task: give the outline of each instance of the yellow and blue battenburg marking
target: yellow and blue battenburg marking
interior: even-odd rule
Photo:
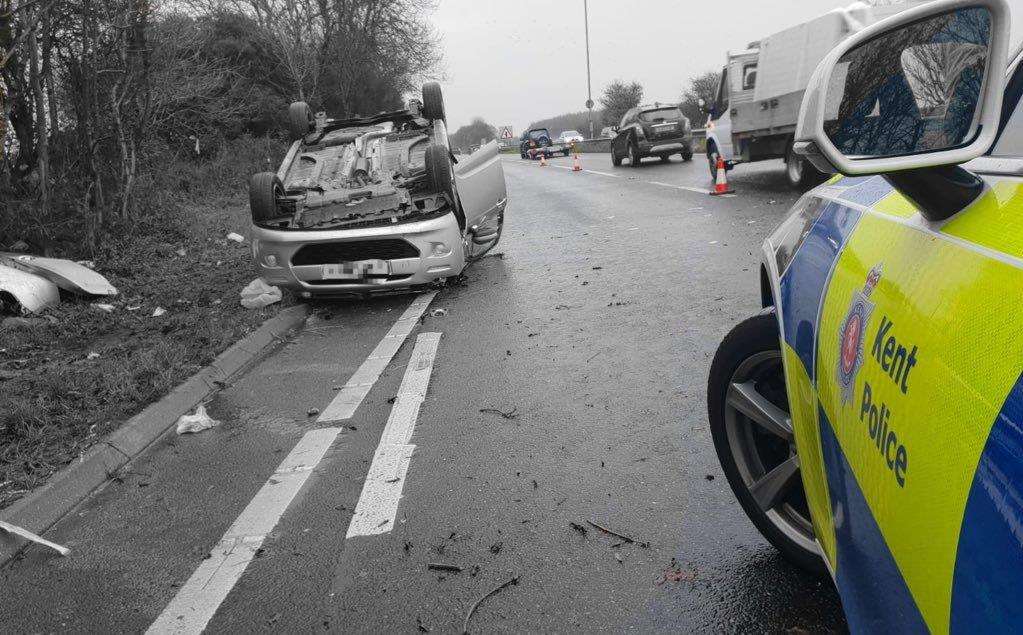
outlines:
[[[782,315],[786,379],[802,472],[816,534],[833,571],[853,632],[886,630],[919,632],[1023,631],[1023,310],[1023,232],[994,233],[990,226],[1010,217],[1023,227],[1023,179],[993,180],[989,191],[940,230],[910,221],[916,208],[879,177],[859,177],[833,182],[828,198],[802,204],[819,213],[781,273],[778,307]]]

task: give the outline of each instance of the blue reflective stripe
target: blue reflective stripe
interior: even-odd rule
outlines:
[[[812,382],[816,385],[816,375],[813,363],[820,307],[831,272],[841,250],[861,216],[860,212],[835,202],[826,205],[798,250],[780,281],[780,305],[783,312],[784,340],[799,356]]]
[[[853,472],[845,457],[824,411],[818,406],[820,436],[837,543],[836,584],[840,593],[845,614],[851,633],[895,632],[902,633],[927,633],[928,629],[916,604],[872,514]]]
[[[978,464],[964,514],[957,552],[952,595],[950,628],[951,632],[1023,632],[1023,375],[1010,393],[996,419]]]
[[[840,185],[851,186],[839,195],[840,199],[869,207],[874,205],[895,190],[882,176],[874,176],[850,183],[846,180],[842,181]]]

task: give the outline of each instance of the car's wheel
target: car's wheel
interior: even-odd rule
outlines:
[[[682,152],[681,157],[684,162],[688,162],[692,161],[693,155],[691,150],[687,150]]]
[[[670,155],[661,155],[659,160],[663,163],[670,163]]]
[[[455,200],[453,186],[453,173],[449,150],[442,145],[432,144],[426,148],[425,159],[425,164],[427,184],[430,191],[447,194],[453,205]]]
[[[628,157],[630,162],[630,166],[635,167],[639,167],[641,160],[638,146],[635,141],[630,141],[627,152],[628,152]]]
[[[823,179],[824,175],[820,172],[808,161],[794,152],[793,148],[793,144],[790,143],[786,152],[785,162],[786,166],[786,177],[789,184],[792,188],[802,191],[810,188],[820,183]]]
[[[259,224],[279,216],[278,209],[278,201],[284,194],[283,184],[278,176],[272,172],[260,172],[251,177],[249,186],[250,210],[253,222]]]
[[[289,129],[293,139],[300,139],[306,136],[315,127],[315,120],[311,109],[306,102],[292,102],[289,107]]]
[[[621,166],[622,162],[622,157],[619,156],[613,145],[612,144],[611,153],[611,159],[613,166],[617,167]]]
[[[442,92],[439,83],[435,82],[427,82],[422,86],[423,104],[423,114],[426,119],[433,121],[438,120],[443,121],[446,125],[446,115]]]
[[[777,318],[772,308],[737,325],[723,340],[713,360],[708,383],[708,413],[715,449],[726,478],[744,510],[763,536],[793,563],[807,570],[819,573],[824,571],[824,563],[815,542],[800,473],[784,380]]]
[[[719,155],[716,145],[713,141],[707,143],[707,156],[711,180],[715,181],[717,177],[717,162]]]

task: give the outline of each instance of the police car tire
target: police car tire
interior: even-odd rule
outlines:
[[[792,563],[809,572],[823,576],[827,571],[824,562],[818,552],[808,550],[781,532],[760,508],[742,478],[734,461],[727,434],[725,419],[726,397],[728,389],[737,368],[747,359],[760,352],[781,350],[777,319],[773,308],[769,308],[737,325],[724,339],[718,349],[712,364],[708,384],[708,413],[711,432],[719,462],[730,486],[747,515],[763,536]]]

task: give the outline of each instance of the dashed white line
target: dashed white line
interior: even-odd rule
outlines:
[[[341,427],[311,430],[306,433],[223,536],[208,558],[204,560],[149,629],[146,633],[202,633],[223,601],[240,578],[264,541],[341,431]]]
[[[599,171],[591,170],[582,170],[585,172],[598,175],[615,178],[621,178],[621,176],[616,174],[608,173]]]
[[[711,191],[707,189],[689,186],[679,185],[653,181],[648,181],[649,184],[672,188],[710,195]]]
[[[420,408],[426,394],[441,334],[437,333],[424,333],[419,335],[388,420],[376,451],[345,538],[386,533],[393,529],[398,507],[413,451],[416,447],[409,443],[413,434]]]
[[[359,368],[319,416],[318,423],[327,423],[345,420],[351,418],[365,397],[401,346],[436,295],[435,291],[421,295],[412,303]]]

